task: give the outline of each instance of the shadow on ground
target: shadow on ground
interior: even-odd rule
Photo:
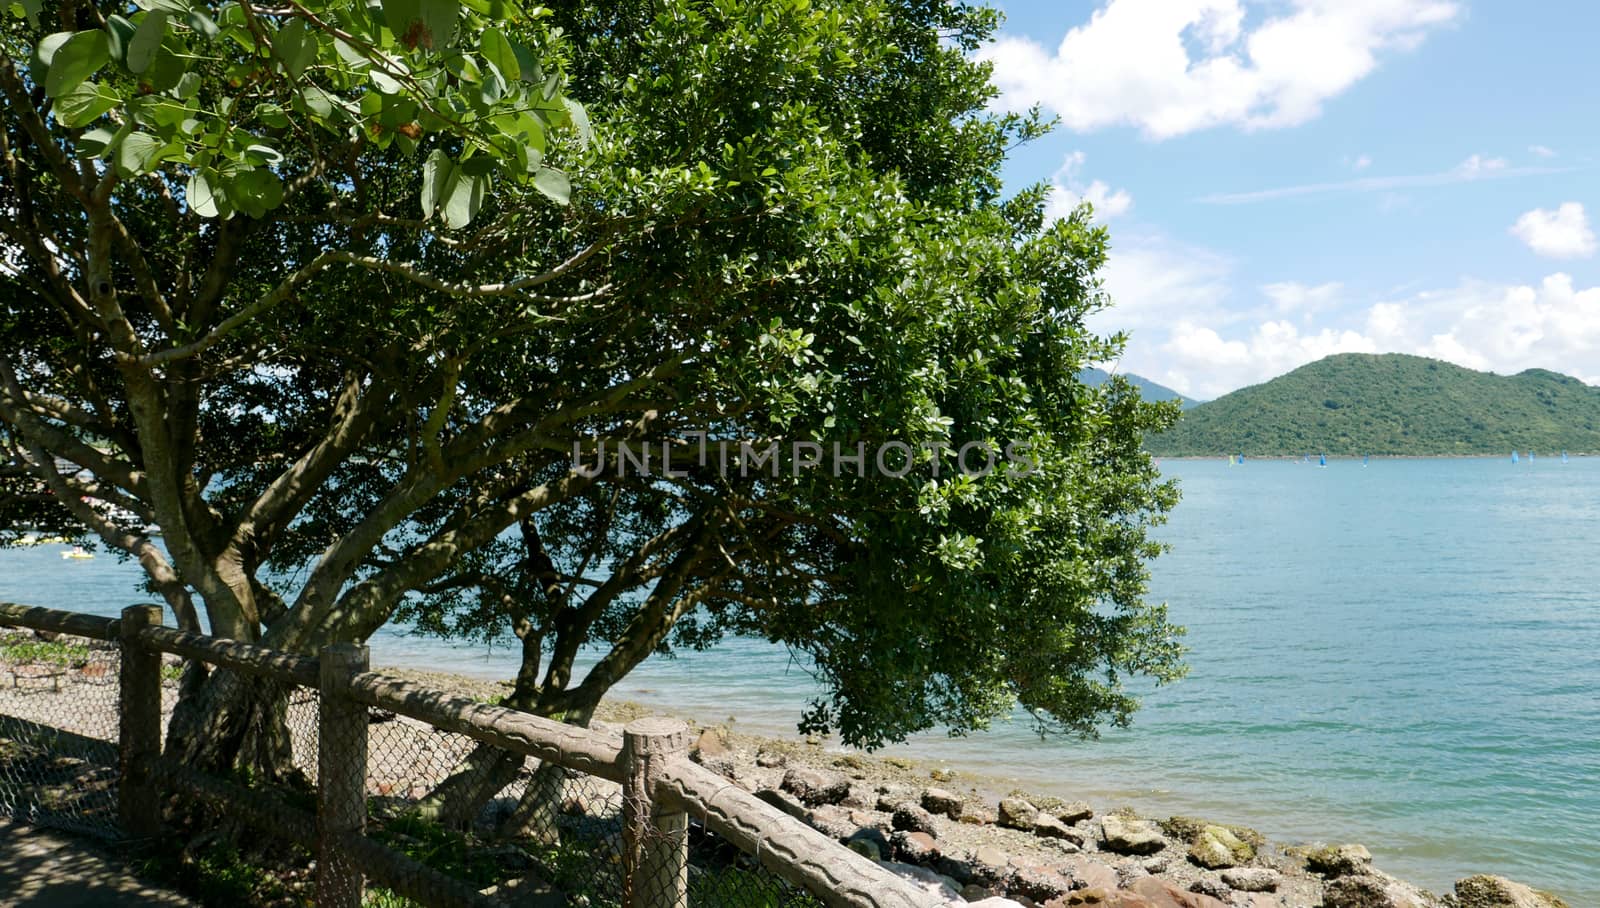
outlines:
[[[0,904],[8,908],[118,908],[140,906],[167,908],[192,908],[194,903],[146,884],[132,875],[115,857],[92,845],[50,831],[0,818]]]

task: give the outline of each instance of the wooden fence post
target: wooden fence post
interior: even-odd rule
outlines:
[[[140,631],[162,624],[162,608],[157,605],[134,605],[123,609],[119,628],[121,645],[119,677],[119,818],[124,829],[134,838],[151,839],[159,837],[161,830],[160,796],[148,775],[140,770],[143,761],[159,757],[161,744],[161,653],[140,640]]]
[[[322,648],[320,655],[320,693],[318,767],[318,856],[316,906],[320,908],[359,908],[363,900],[364,876],[359,866],[340,846],[341,837],[364,833],[367,819],[366,786],[368,755],[368,709],[350,697],[350,678],[369,669],[368,647],[352,644],[336,644]]]
[[[622,755],[623,774],[625,902],[628,908],[684,908],[687,904],[688,860],[688,815],[680,807],[664,805],[657,796],[656,783],[665,764],[687,755],[691,745],[688,726],[681,721],[663,718],[643,718],[625,725]]]

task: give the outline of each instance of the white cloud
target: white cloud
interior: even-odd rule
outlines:
[[[1289,313],[1311,315],[1331,307],[1338,302],[1343,290],[1343,285],[1335,281],[1316,285],[1309,285],[1299,282],[1290,281],[1267,284],[1261,288],[1279,313]]]
[[[1372,163],[1372,158],[1368,155],[1362,154],[1354,159],[1350,164],[1351,168],[1358,171],[1367,169]]]
[[[1159,329],[1182,319],[1203,319],[1212,323],[1225,323],[1236,318],[1225,307],[1231,292],[1229,278],[1234,264],[1225,257],[1209,249],[1177,243],[1157,235],[1142,235],[1125,232],[1114,235],[1106,267],[1102,271],[1105,288],[1114,302],[1113,308],[1092,316],[1091,327],[1100,331]]]
[[[1476,179],[1496,172],[1505,170],[1508,166],[1508,162],[1504,158],[1490,157],[1478,154],[1473,154],[1456,167],[1455,172],[1466,179]]]
[[[1122,215],[1132,208],[1132,196],[1124,190],[1112,190],[1104,181],[1094,180],[1084,186],[1078,176],[1086,158],[1082,151],[1074,151],[1066,156],[1062,165],[1052,177],[1052,187],[1046,202],[1045,212],[1047,219],[1068,217],[1081,201],[1090,202],[1097,220],[1105,221]]]
[[[1019,111],[1040,102],[1072,129],[1089,130],[1117,125],[1135,125],[1151,138],[1162,139],[1225,124],[1251,129],[1293,126],[1317,117],[1323,104],[1375,70],[1381,54],[1414,48],[1429,31],[1456,20],[1461,6],[1449,0],[1293,0],[1286,11],[1247,24],[1247,0],[1110,0],[1085,23],[1070,29],[1053,53],[1029,38],[1003,37],[980,55],[994,64],[1001,106]]]
[[[1557,156],[1557,152],[1547,146],[1535,144],[1528,147],[1529,152],[1537,157],[1547,159],[1552,158]]]
[[[1356,192],[1389,192],[1400,189],[1450,185],[1482,180],[1505,179],[1561,173],[1568,169],[1543,166],[1531,167],[1511,167],[1505,159],[1474,154],[1453,168],[1433,173],[1360,178],[1304,184],[1238,192],[1215,193],[1200,197],[1197,201],[1213,204],[1244,204],[1295,197]]]
[[[1576,202],[1562,203],[1556,210],[1535,209],[1522,214],[1510,229],[1511,233],[1523,242],[1538,255],[1556,259],[1586,258],[1594,255],[1597,249],[1596,235],[1590,225],[1583,205]]]

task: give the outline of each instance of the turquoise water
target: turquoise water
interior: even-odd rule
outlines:
[[[1184,485],[1185,499],[1161,534],[1174,548],[1155,566],[1154,591],[1189,630],[1191,674],[1178,684],[1151,691],[1134,727],[1093,742],[1039,741],[1020,722],[963,740],[925,736],[891,751],[942,760],[1034,789],[1089,799],[1103,808],[1126,803],[1151,814],[1192,813],[1255,826],[1276,839],[1362,841],[1381,867],[1438,891],[1469,873],[1495,871],[1560,893],[1576,906],[1600,904],[1600,457],[1563,464],[1554,457],[1516,466],[1501,460],[1332,461],[1326,469],[1289,462],[1168,462],[1164,467]],[[674,660],[654,660],[621,685],[615,694],[754,732],[789,733],[813,683],[798,661],[765,644],[739,642]],[[0,553],[0,599],[107,613],[133,598],[134,568],[103,555],[91,562],[63,562],[54,547]],[[448,647],[387,628],[372,641],[375,662],[507,677],[511,652]]]

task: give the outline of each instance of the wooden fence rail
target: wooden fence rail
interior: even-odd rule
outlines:
[[[367,875],[424,905],[477,907],[508,904],[430,869],[366,836],[369,707],[388,710],[501,749],[620,784],[623,790],[624,894],[627,908],[682,908],[688,904],[688,823],[695,818],[783,879],[836,908],[909,908],[931,904],[924,891],[690,760],[688,726],[676,720],[653,718],[631,722],[620,735],[581,728],[368,671],[367,648],[345,644],[329,647],[313,658],[162,627],[160,606],[130,606],[118,620],[0,602],[0,624],[122,643],[119,702],[119,816],[126,833],[151,840],[161,835],[161,797],[171,792],[205,802],[316,852],[318,908],[359,908]],[[317,810],[314,816],[260,791],[201,774],[161,756],[161,654],[170,653],[284,684],[319,690]],[[527,895],[511,894],[518,905],[551,905],[550,890],[528,887]]]

